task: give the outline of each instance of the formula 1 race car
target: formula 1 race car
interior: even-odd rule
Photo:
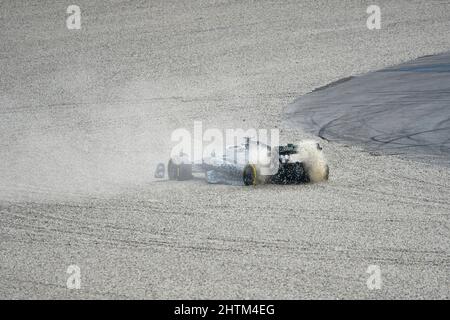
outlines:
[[[329,174],[329,167],[323,155],[322,148],[319,144],[313,141],[304,141],[297,144],[289,144],[282,146],[272,147],[258,141],[253,141],[246,137],[244,144],[228,146],[222,156],[217,156],[213,153],[197,163],[191,161],[187,154],[181,153],[177,156],[171,158],[168,163],[168,176],[170,180],[188,180],[193,178],[193,173],[203,172],[207,182],[212,183],[255,185],[263,183],[294,184],[328,180]]]

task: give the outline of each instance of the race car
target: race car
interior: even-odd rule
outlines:
[[[303,141],[297,144],[289,144],[281,146],[272,147],[261,142],[246,138],[244,144],[227,146],[223,155],[217,156],[213,153],[209,156],[196,163],[191,161],[188,155],[182,152],[178,155],[171,158],[168,163],[168,176],[170,180],[188,180],[194,177],[193,173],[203,172],[207,182],[212,183],[255,185],[264,183],[293,184],[324,181],[329,178],[329,167],[323,154],[322,147],[315,141]]]

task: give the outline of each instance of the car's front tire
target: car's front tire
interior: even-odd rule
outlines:
[[[252,164],[247,164],[249,165],[246,165],[243,171],[243,179],[244,185],[248,186],[251,185],[256,185],[258,180],[257,171],[256,166]]]
[[[310,180],[303,163],[299,162],[296,162],[293,167],[291,172],[290,173],[290,181],[291,181],[297,184],[310,182]]]

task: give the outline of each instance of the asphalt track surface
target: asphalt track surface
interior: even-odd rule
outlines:
[[[175,128],[192,128],[194,119],[203,121],[204,128],[280,128],[283,142],[314,137],[303,130],[283,125],[282,115],[287,105],[304,94],[334,81],[450,50],[450,3],[445,1],[378,1],[382,9],[382,30],[367,30],[365,1],[76,1],[82,11],[82,29],[77,31],[65,28],[67,4],[57,1],[3,1],[1,5],[0,100],[0,298],[10,298],[324,298],[339,299],[358,298],[449,298],[449,251],[450,171],[444,166],[383,154],[373,155],[354,145],[322,141],[332,171],[329,182],[296,186],[264,185],[250,188],[207,184],[201,180],[175,182],[153,179],[155,164],[168,159],[170,135]],[[380,265],[383,282],[381,290],[369,290],[366,285],[368,265]],[[67,266],[75,264],[81,268],[81,290],[67,290]]]
[[[318,89],[298,99],[287,108],[285,118],[292,125],[330,141],[362,145],[371,152],[380,152],[450,166],[450,52],[438,55],[422,57],[413,61],[360,76],[346,78]]]

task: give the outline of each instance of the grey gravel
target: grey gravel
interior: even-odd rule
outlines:
[[[382,11],[382,29],[369,31],[366,26],[368,1],[89,1],[76,0],[82,11],[82,30],[66,30],[66,4],[55,1],[2,1],[0,69],[0,134],[0,298],[90,298],[112,299],[203,298],[351,299],[449,298],[449,253],[450,169],[385,155],[371,155],[359,147],[322,141],[331,169],[330,182],[296,186],[263,185],[252,188],[207,184],[199,178],[185,183],[153,179],[156,163],[168,161],[170,134],[176,127],[192,128],[194,119],[203,121],[204,128],[282,128],[282,142],[312,137],[300,130],[282,126],[281,116],[287,105],[300,96],[332,81],[450,50],[450,3],[443,1],[377,1]],[[368,265],[380,265],[383,278],[382,290],[369,290],[366,285]],[[67,267],[74,264],[81,268],[81,290],[66,289]]]

